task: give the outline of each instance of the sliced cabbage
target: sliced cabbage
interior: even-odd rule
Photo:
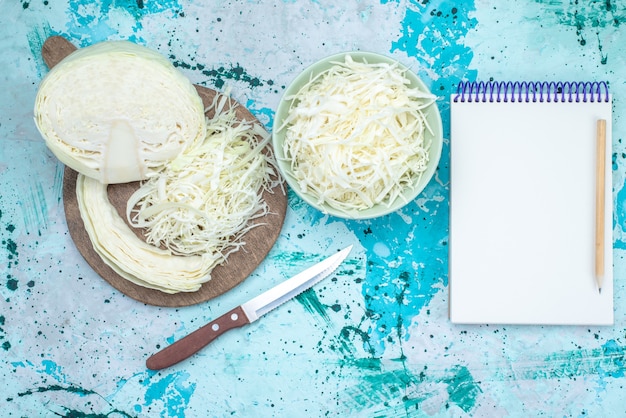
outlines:
[[[273,156],[266,147],[270,136],[259,124],[238,120],[234,107],[227,109],[227,96],[217,96],[211,107],[216,109],[215,117],[207,121],[205,135],[143,184],[129,199],[127,205],[127,218],[134,227],[143,228],[146,241],[139,239],[108,200],[107,186],[84,175],[79,175],[76,189],[80,212],[94,249],[107,264],[122,277],[136,284],[168,293],[193,292],[210,279],[213,268],[227,259],[228,255],[245,244],[240,237],[252,228],[263,224],[249,222],[268,213],[268,206],[261,194],[266,190],[271,190],[281,182]]]
[[[163,56],[145,47],[126,41],[109,41],[78,49],[50,70],[38,88],[34,111],[36,125],[51,151],[64,163],[78,172],[104,183],[121,183],[142,180],[161,170],[166,162],[176,157],[189,145],[203,138],[206,128],[202,101],[192,83]]]
[[[430,129],[422,111],[435,101],[434,95],[409,86],[410,82],[396,64],[357,62],[347,55],[344,62],[336,62],[328,69],[312,79],[294,95],[284,99],[292,101],[287,116],[278,130],[285,130],[283,150],[301,192],[310,195],[320,204],[324,204],[346,213],[367,209],[379,204],[390,206],[407,189],[416,184],[427,167],[430,143],[425,134]]]
[[[198,290],[202,284],[211,279],[210,272],[221,260],[221,255],[213,253],[206,253],[202,255],[189,257],[176,257],[171,255],[170,251],[153,246],[138,238],[119,215],[108,199],[107,185],[79,173],[77,180],[77,200],[82,219],[94,249],[104,262],[122,277],[140,286],[159,290],[165,293],[190,292]]]
[[[167,248],[175,255],[196,255],[216,252],[227,256],[230,252],[238,250],[245,243],[238,239],[255,225],[249,221],[266,215],[268,211],[267,203],[262,198],[262,192],[276,186],[279,180],[273,155],[264,151],[270,139],[269,135],[259,124],[237,120],[235,106],[223,111],[228,97],[218,95],[211,107],[217,109],[215,116],[207,122],[207,133],[203,141],[187,149],[157,174],[144,183],[129,199],[127,207],[128,222],[135,227],[145,229],[148,243]]]

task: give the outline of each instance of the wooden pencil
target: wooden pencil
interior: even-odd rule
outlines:
[[[597,121],[597,145],[596,184],[596,228],[595,251],[595,277],[599,292],[601,292],[603,282],[605,265],[604,255],[605,253],[604,245],[605,237],[605,190],[606,138],[606,120],[601,119]]]

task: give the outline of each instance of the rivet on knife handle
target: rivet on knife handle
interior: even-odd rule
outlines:
[[[241,306],[239,306],[221,316],[167,347],[148,358],[145,365],[152,370],[159,370],[173,365],[189,357],[197,352],[221,335],[227,331],[250,323]]]

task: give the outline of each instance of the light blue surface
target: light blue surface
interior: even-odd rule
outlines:
[[[619,2],[528,1],[506,3],[494,1],[269,1],[207,2],[186,0],[157,2],[6,0],[0,2],[2,89],[0,106],[0,369],[2,416],[177,417],[234,416],[626,416],[624,386],[626,334],[624,300],[626,203],[623,135],[626,6]],[[75,248],[66,227],[61,196],[62,167],[41,140],[31,117],[36,88],[47,70],[39,51],[46,36],[63,34],[79,47],[108,39],[129,39],[157,50],[172,60],[194,83],[229,91],[271,130],[274,111],[285,86],[306,66],[327,55],[357,49],[387,54],[410,66],[439,96],[446,141],[438,173],[419,199],[399,212],[372,221],[345,221],[319,214],[290,192],[286,221],[280,237],[267,259],[241,286],[216,299],[191,308],[169,309],[143,305],[117,292],[89,268]],[[500,79],[549,80],[608,80],[614,100],[613,140],[615,275],[615,326],[598,328],[578,327],[454,326],[447,319],[447,264],[449,164],[449,96],[461,79]],[[192,359],[158,373],[144,368],[147,356],[262,291],[350,243],[356,247],[336,275],[248,327],[228,333]],[[497,194],[481,197],[487,206]]]

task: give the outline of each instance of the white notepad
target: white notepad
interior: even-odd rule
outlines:
[[[486,84],[464,83],[459,88],[459,93],[451,97],[451,166],[449,266],[449,311],[452,323],[495,324],[528,324],[609,325],[613,323],[613,286],[611,136],[612,105],[609,91],[605,83],[530,83],[516,84],[491,82]],[[605,188],[605,272],[600,294],[595,280],[596,144],[596,125],[598,119],[606,119]]]

